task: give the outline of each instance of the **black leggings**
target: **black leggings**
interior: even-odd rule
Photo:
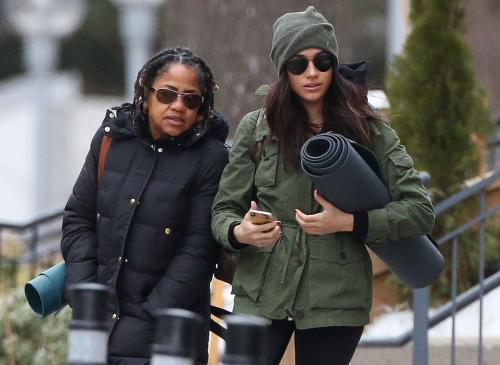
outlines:
[[[266,365],[278,365],[285,351],[293,332],[295,332],[295,359],[296,365],[348,365],[354,353],[363,331],[363,326],[350,327],[346,326],[340,326],[324,327],[301,330],[297,330],[293,321],[283,320],[273,320],[270,326],[267,340],[268,346],[266,353]]]

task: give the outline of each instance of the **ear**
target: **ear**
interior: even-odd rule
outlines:
[[[145,114],[147,115],[149,110],[149,106],[147,101],[144,101],[142,105],[142,109],[144,113]]]

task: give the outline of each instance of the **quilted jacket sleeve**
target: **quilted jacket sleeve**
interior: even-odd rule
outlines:
[[[252,138],[257,121],[259,111],[254,111],[246,115],[240,122],[236,131],[229,157],[229,163],[222,176],[220,186],[212,210],[212,230],[216,239],[225,247],[230,249],[234,249],[229,240],[228,234],[230,225],[235,221],[241,221],[243,217],[248,210],[253,193],[254,186],[255,164],[254,160],[251,155],[253,140]]]
[[[97,249],[96,226],[96,205],[97,183],[97,170],[100,146],[103,134],[98,130],[91,143],[91,148],[87,155],[83,166],[74,186],[65,208],[63,216],[61,250],[66,266],[66,286],[73,284],[84,282],[95,282],[97,279]]]

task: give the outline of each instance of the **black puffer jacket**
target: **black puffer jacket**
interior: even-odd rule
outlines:
[[[154,327],[153,315],[157,309],[169,307],[183,308],[200,313],[208,321],[198,360],[206,362],[210,295],[209,287],[219,247],[212,237],[210,226],[210,211],[222,171],[227,162],[227,149],[224,144],[228,131],[227,123],[219,114],[180,136],[153,142],[149,134],[146,121],[136,116],[130,107],[116,111],[108,110],[102,125],[94,136],[89,153],[66,206],[63,223],[62,251],[67,269],[66,285],[83,282],[97,282],[110,286],[114,292],[110,310],[111,330],[109,346],[109,364],[146,364],[150,356],[150,345],[153,339]],[[111,135],[112,141],[104,167],[104,173],[98,187],[97,179],[98,161],[103,134]]]

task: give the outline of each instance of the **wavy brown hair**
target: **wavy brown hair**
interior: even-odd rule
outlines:
[[[323,113],[324,123],[322,132],[330,131],[340,134],[370,148],[374,138],[374,133],[368,123],[384,121],[382,117],[371,108],[367,101],[366,94],[366,88],[353,83],[342,76],[339,72],[335,71],[332,77],[332,83],[326,93],[323,106]],[[279,142],[279,149],[287,165],[298,168],[300,149],[307,139],[314,133],[309,123],[308,113],[292,89],[286,72],[282,72],[279,79],[271,88],[267,96],[265,104],[266,116],[270,131],[269,140],[274,137]]]

